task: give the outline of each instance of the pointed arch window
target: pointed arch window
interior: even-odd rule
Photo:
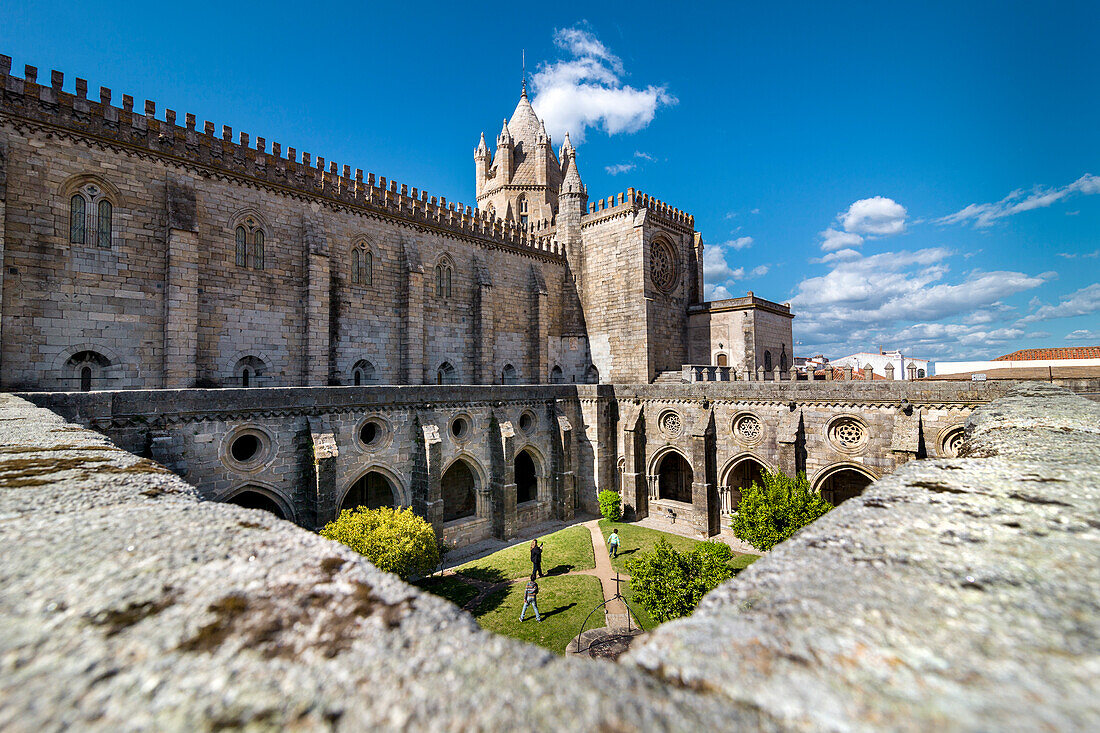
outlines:
[[[364,359],[357,361],[353,367],[352,377],[354,386],[377,383],[377,374],[375,366],[369,361]]]
[[[113,211],[114,205],[108,198],[104,187],[93,182],[83,184],[70,198],[69,225],[69,242],[73,244],[93,244],[106,248],[112,246],[113,230]]]
[[[373,253],[365,243],[359,243],[352,249],[351,272],[351,281],[356,284],[371,286],[373,283]]]
[[[435,294],[437,298],[450,298],[452,294],[452,280],[453,268],[449,260],[444,260],[435,266],[435,278],[436,282],[435,289]]]
[[[443,362],[437,370],[437,384],[452,384],[456,383],[457,375],[455,368],[450,362]]]
[[[235,228],[235,263],[238,267],[262,270],[265,265],[265,232],[262,224],[255,216],[247,216],[238,222]]]
[[[521,196],[519,200],[520,222],[525,229],[529,222],[528,203],[526,197]]]
[[[506,364],[502,371],[502,384],[509,385],[518,384],[519,381],[517,369],[511,364]]]

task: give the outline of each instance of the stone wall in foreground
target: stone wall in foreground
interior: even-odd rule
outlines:
[[[694,616],[659,628],[611,674],[602,663],[557,658],[542,650],[486,633],[464,612],[380,572],[345,549],[264,512],[200,500],[182,480],[45,410],[10,395],[0,396],[0,654],[0,728],[13,731],[48,728],[188,730],[239,727],[456,729],[617,730],[998,730],[1097,729],[1100,725],[1100,569],[1100,406],[1046,385],[1027,385],[973,412],[963,458],[912,461],[831,513],[708,596]]]

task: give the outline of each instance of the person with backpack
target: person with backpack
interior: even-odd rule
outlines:
[[[608,539],[609,552],[609,556],[613,558],[617,558],[620,545],[620,539],[616,529],[614,529]]]
[[[536,574],[533,572],[525,588],[524,595],[524,603],[519,622],[523,622],[527,610],[529,606],[533,608],[537,621],[541,623],[541,617],[537,605],[537,596],[539,591],[539,587],[536,581]]]

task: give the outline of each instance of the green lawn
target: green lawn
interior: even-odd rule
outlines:
[[[519,616],[522,609],[525,583],[518,582],[490,594],[473,613],[482,627],[492,632],[529,642],[563,655],[568,642],[577,634],[587,615],[604,600],[598,579],[589,575],[539,578],[538,605],[543,618],[541,622],[536,621],[530,608],[525,622],[519,623]],[[587,628],[603,626],[602,608],[589,622]]]
[[[651,551],[659,538],[664,538],[679,552],[691,552],[701,541],[627,523],[617,522],[601,519],[599,525],[605,539],[611,534],[611,530],[617,528],[620,539],[620,549],[618,557],[611,560],[613,567],[623,572],[627,572],[625,562],[641,553]],[[738,571],[746,567],[760,556],[735,553],[730,565]]]
[[[461,607],[477,595],[478,589],[455,576],[440,577],[436,576],[417,581],[416,585],[425,591],[444,598]]]
[[[635,616],[634,621],[640,622],[645,631],[652,631],[657,625],[642,606],[634,600],[632,591],[630,587],[629,581],[623,581],[620,586],[620,590],[626,601],[629,605]]]
[[[560,575],[574,570],[593,569],[595,565],[590,532],[586,527],[576,525],[539,538],[539,542],[544,544],[542,560],[543,572],[549,575]],[[457,568],[455,572],[470,577],[495,582],[505,580],[511,580],[529,576],[532,568],[530,558],[530,542],[528,541],[504,549],[483,558],[469,562]]]

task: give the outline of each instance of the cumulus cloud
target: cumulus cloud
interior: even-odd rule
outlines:
[[[606,166],[605,170],[609,175],[614,176],[634,170],[637,166],[632,163],[622,163]]]
[[[907,214],[906,208],[891,199],[881,196],[855,201],[840,219],[846,232],[857,234],[875,236],[890,236],[902,233],[905,228],[905,222]]]
[[[656,157],[642,151],[635,151],[634,156],[636,158],[652,162],[656,161],[658,159]]]
[[[1079,329],[1068,333],[1065,337],[1066,340],[1078,340],[1100,342],[1100,331],[1095,331],[1084,329]]]
[[[806,350],[840,355],[881,344],[913,352],[915,356],[938,358],[950,356],[978,358],[994,355],[993,347],[1024,335],[1018,325],[997,325],[1011,309],[1002,300],[1016,293],[1040,286],[1050,278],[1049,274],[1034,276],[1022,272],[974,270],[949,280],[951,251],[938,247],[910,251],[893,251],[865,257],[852,250],[827,255],[829,270],[824,275],[803,279],[791,301],[798,318],[796,327]]]
[[[1000,219],[1030,210],[1048,207],[1073,195],[1092,195],[1100,193],[1100,176],[1086,173],[1074,182],[1058,188],[1051,188],[1038,186],[1030,190],[1018,189],[1010,193],[1000,201],[991,203],[971,204],[957,212],[936,220],[940,225],[957,224],[971,224],[976,228],[983,228],[991,226]]]
[[[728,299],[733,297],[729,291],[723,285],[716,286],[706,285],[704,288],[704,296],[707,301],[718,300]]]
[[[559,139],[568,131],[575,143],[583,142],[587,128],[600,129],[610,135],[636,132],[648,126],[661,106],[675,105],[678,100],[669,93],[666,86],[650,85],[640,89],[622,82],[626,72],[622,63],[595,35],[581,26],[555,30],[554,41],[564,57],[554,62],[541,64],[532,77],[532,84],[536,93],[532,103],[552,137]]]
[[[1100,283],[1094,283],[1061,298],[1060,303],[1056,305],[1040,304],[1034,298],[1031,303],[1031,307],[1036,308],[1035,312],[1021,319],[1019,323],[1029,323],[1059,318],[1086,315],[1091,314],[1100,310]]]
[[[704,282],[721,282],[731,279],[740,279],[744,273],[743,267],[733,270],[725,259],[726,253],[723,245],[712,245],[705,247],[703,256]]]
[[[727,243],[724,246],[734,250],[741,250],[752,246],[754,239],[748,235],[744,237],[740,237]]]
[[[1094,259],[1100,257],[1100,249],[1098,249],[1088,253],[1058,253],[1061,257],[1069,259],[1075,259],[1079,257],[1084,258],[1092,258]]]
[[[749,274],[750,277],[761,277],[767,274],[770,270],[770,266],[765,264],[753,268]]]
[[[842,231],[838,231],[830,227],[830,228],[820,233],[823,240],[820,248],[824,251],[829,252],[846,248],[850,250],[853,247],[861,246],[863,242],[863,237],[857,234]]]

